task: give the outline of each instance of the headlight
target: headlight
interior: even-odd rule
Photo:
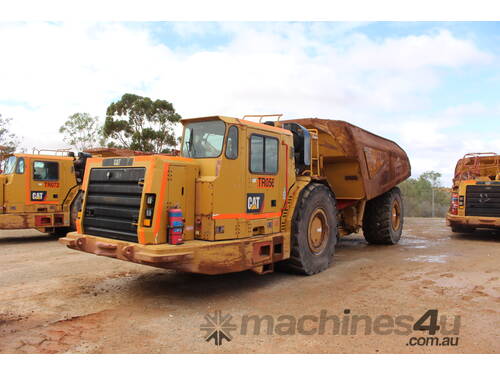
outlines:
[[[146,194],[145,205],[145,217],[143,221],[143,226],[147,227],[151,227],[154,211],[154,207],[156,198],[156,194]]]

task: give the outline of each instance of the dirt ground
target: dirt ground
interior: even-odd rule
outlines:
[[[407,218],[401,243],[394,246],[369,246],[360,235],[350,236],[340,241],[333,265],[323,273],[310,277],[276,273],[261,276],[251,272],[214,276],[195,275],[163,270],[79,252],[65,248],[52,238],[34,231],[0,231],[0,353],[263,353],[453,353],[500,353],[500,234],[489,231],[468,235],[452,234],[441,219]],[[333,332],[333,323],[322,333],[308,334],[278,330],[277,322],[288,322],[306,315],[320,316],[322,312],[344,319],[358,315],[367,315],[372,323],[381,315],[389,315],[389,320],[406,314],[413,318],[411,325],[429,309],[437,309],[439,319],[446,315],[448,330],[460,315],[459,330],[447,335],[459,339],[457,346],[409,345],[410,337],[431,337],[427,332],[397,334],[392,330],[365,331],[363,324],[354,335],[350,330]],[[223,340],[220,346],[214,345],[215,340],[205,341],[205,332],[199,327],[207,322],[204,317],[219,310],[232,316],[230,323],[235,325],[231,341]],[[245,316],[256,315],[274,318],[275,329],[268,333],[265,322],[259,335],[255,335],[251,325],[245,335],[240,328]],[[315,328],[314,321],[304,321],[304,328]],[[445,336],[442,329],[433,336],[441,339]]]

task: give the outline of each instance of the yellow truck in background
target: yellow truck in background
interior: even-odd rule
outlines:
[[[448,227],[449,225],[454,233],[468,233],[472,232],[477,228],[485,228],[500,229],[500,156],[492,152],[490,153],[471,153],[467,154],[457,162],[453,182],[450,208],[446,218]]]
[[[3,170],[0,175],[0,229],[36,229],[42,232],[60,235],[75,229],[74,225],[81,201],[79,191],[85,169],[85,164],[89,154],[79,153],[77,158],[73,153],[66,150],[54,150],[54,155],[47,155],[42,152],[51,150],[43,150],[30,154],[17,153],[6,156],[3,162]]]
[[[128,157],[88,158],[82,187],[83,203],[76,224],[77,230],[59,240],[72,249],[157,267],[206,274],[217,274],[249,270],[261,273],[272,272],[277,264],[291,271],[311,275],[326,269],[331,264],[338,238],[362,230],[367,241],[376,244],[394,244],[399,241],[403,226],[403,206],[398,184],[410,176],[410,165],[407,155],[397,144],[343,121],[310,118],[280,121],[258,122],[223,116],[213,116],[182,121],[184,129],[180,156],[149,155]]]

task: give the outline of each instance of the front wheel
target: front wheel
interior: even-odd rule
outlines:
[[[454,233],[461,233],[463,234],[472,233],[476,230],[475,229],[474,227],[470,227],[459,225],[453,225],[455,226],[451,226],[451,231]]]
[[[78,217],[78,212],[82,209],[83,192],[80,190],[77,194],[73,200],[73,201],[70,206],[70,223],[71,231],[75,231],[77,230],[76,225],[76,221]]]
[[[397,186],[389,191],[367,202],[363,219],[363,233],[366,240],[372,244],[396,244],[399,240],[401,236],[403,227],[403,205],[400,190]]]
[[[283,262],[286,269],[290,271],[307,275],[312,275],[320,272],[328,268],[332,261],[337,241],[337,216],[335,200],[330,190],[325,186],[321,184],[313,183],[304,188],[300,195],[299,200],[295,209],[292,224],[292,241],[291,255],[289,259]]]
[[[69,227],[55,227],[54,229],[53,227],[49,234],[54,237],[56,238],[60,238],[66,236],[71,230],[71,228]]]

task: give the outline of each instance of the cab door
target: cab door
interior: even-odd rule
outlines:
[[[247,176],[246,191],[246,216],[250,236],[254,235],[275,233],[280,231],[280,221],[281,211],[286,197],[284,172],[281,167],[280,158],[284,157],[280,151],[281,140],[279,135],[274,133],[248,128],[248,147],[249,151],[248,164],[246,171]]]
[[[20,213],[25,212],[25,202],[26,192],[29,187],[26,182],[26,163],[29,158],[21,157],[17,157],[16,164],[14,169],[10,175],[6,175],[6,180],[4,188],[4,204],[6,213]]]
[[[236,124],[228,124],[223,152],[217,162],[217,178],[214,184],[213,204],[214,214],[214,236],[215,240],[223,240],[248,237],[245,218],[245,208],[246,202],[244,198],[246,190],[245,181],[246,158],[242,144],[244,144],[246,131],[245,128]]]
[[[47,205],[60,205],[63,199],[61,186],[62,175],[61,164],[59,160],[55,159],[51,159],[40,157],[32,158],[27,171],[29,174],[30,180],[29,184],[30,188],[27,194],[26,200],[28,205],[36,206],[41,205],[48,208]],[[50,208],[46,210],[37,208],[35,211],[51,211],[57,207]]]

